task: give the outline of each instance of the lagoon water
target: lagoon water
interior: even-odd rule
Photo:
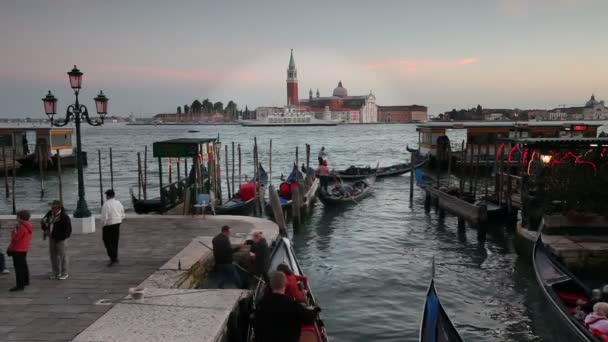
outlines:
[[[297,256],[323,309],[322,314],[332,341],[416,341],[426,289],[430,280],[431,257],[436,257],[436,287],[449,315],[465,339],[469,341],[576,341],[560,325],[537,285],[530,262],[517,256],[512,248],[512,233],[498,226],[484,243],[477,242],[476,232],[468,227],[464,233],[458,233],[456,219],[448,214],[442,221],[435,213],[424,214],[422,192],[416,188],[413,208],[409,204],[409,175],[377,181],[374,195],[344,210],[333,210],[317,203],[310,219],[296,231],[290,230]],[[299,146],[301,163],[304,159],[305,143],[312,145],[311,163],[316,162],[316,154],[321,146],[328,148],[330,167],[344,168],[350,165],[387,165],[407,160],[406,144],[416,144],[418,140],[414,125],[379,125],[291,128],[250,128],[238,126],[126,126],[119,123],[102,127],[84,127],[83,141],[89,164],[85,171],[87,198],[91,211],[100,212],[100,198],[97,149],[102,148],[103,188],[110,187],[108,148],[113,148],[114,186],[118,198],[130,208],[129,188],[134,187],[137,193],[137,152],[143,152],[146,143],[150,151],[148,162],[149,196],[158,196],[158,164],[151,156],[151,146],[154,141],[183,137],[220,137],[224,143],[233,142],[242,144],[243,174],[251,175],[253,138],[257,136],[261,160],[268,171],[269,139],[273,138],[272,175],[275,186],[281,173],[287,174],[295,157],[295,146]],[[40,180],[37,172],[21,173],[17,180],[17,207],[40,213],[45,210],[49,201],[58,196],[56,174],[50,170],[44,178],[46,194],[40,199]],[[65,202],[68,209],[75,208],[77,190],[75,169],[67,169],[63,177]],[[0,209],[3,214],[11,213],[11,201],[0,195]],[[198,129],[200,133],[188,133],[188,129]]]

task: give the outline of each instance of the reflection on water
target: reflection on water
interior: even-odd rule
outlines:
[[[433,212],[424,214],[422,193],[416,189],[413,208],[409,202],[409,175],[377,181],[373,195],[342,210],[328,209],[318,202],[309,220],[292,234],[297,255],[323,308],[323,316],[333,341],[417,341],[421,313],[426,289],[430,280],[430,262],[434,255],[437,261],[436,286],[446,310],[467,341],[573,341],[559,324],[537,285],[529,261],[517,258],[512,249],[512,232],[500,227],[489,229],[485,243],[477,241],[477,231],[468,227],[459,231],[456,219],[448,214],[443,219]],[[386,165],[402,162],[408,158],[405,148],[406,144],[415,145],[418,140],[414,125],[381,125],[293,128],[250,128],[235,126],[199,126],[196,134],[186,133],[192,127],[146,126],[139,127],[117,125],[100,128],[88,127],[84,129],[84,149],[89,152],[89,166],[85,171],[89,206],[93,212],[98,212],[100,207],[98,164],[96,148],[101,147],[104,151],[102,158],[104,188],[110,186],[108,148],[113,147],[115,176],[114,180],[117,197],[129,206],[129,188],[137,185],[137,152],[143,152],[143,146],[158,140],[185,137],[216,137],[219,131],[222,141],[242,143],[243,175],[253,171],[251,147],[254,135],[259,140],[261,162],[268,166],[268,142],[273,139],[273,178],[276,186],[280,173],[287,173],[295,157],[295,145],[300,147],[300,163],[303,159],[304,144],[311,144],[313,162],[320,146],[327,146],[331,167],[345,168],[351,165]],[[56,178],[52,172],[45,177],[46,196],[39,199],[39,179],[35,171],[17,180],[17,208],[28,208],[40,213],[57,194]],[[74,208],[76,200],[76,179],[74,170],[70,169],[63,175],[66,208]],[[157,196],[158,166],[150,154],[148,162],[150,196]],[[10,213],[10,201],[1,196],[0,207],[3,213]]]

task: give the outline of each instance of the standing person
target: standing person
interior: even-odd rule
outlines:
[[[323,160],[316,170],[316,173],[320,180],[320,184],[322,189],[327,192],[327,188],[329,184],[329,180],[331,172],[330,171],[327,165],[327,161]]]
[[[10,289],[11,292],[20,291],[24,290],[25,286],[29,286],[29,272],[26,257],[30,245],[32,234],[32,225],[30,221],[30,212],[23,210],[16,213],[18,223],[11,235],[11,242],[7,249],[7,255],[12,256],[16,279],[16,286]]]
[[[237,288],[241,288],[241,281],[233,262],[233,249],[229,238],[231,234],[231,229],[227,224],[221,227],[221,233],[215,236],[212,241],[215,264],[215,268],[219,279],[218,284],[218,288],[223,289],[226,282],[232,282]]]
[[[102,237],[110,262],[107,266],[111,267],[119,262],[118,257],[119,231],[120,225],[125,217],[124,208],[120,202],[114,198],[115,194],[114,189],[110,189],[105,192],[106,200],[102,208],[101,214],[102,232]]]
[[[313,323],[316,316],[320,310],[318,307],[313,309],[305,307],[285,295],[287,278],[283,272],[273,272],[270,276],[270,287],[272,291],[263,297],[256,310],[254,324],[255,342],[297,342],[300,337],[302,325],[308,325]]]
[[[323,161],[323,160],[327,159],[328,155],[326,151],[324,145],[319,152],[318,157],[319,165],[321,165]]]
[[[267,282],[267,277],[266,270],[268,265],[270,252],[268,244],[261,231],[253,232],[253,239],[251,249],[249,253],[252,260],[253,270],[253,274],[262,278]]]
[[[50,279],[55,279],[64,280],[68,278],[68,270],[67,239],[71,236],[72,230],[70,217],[66,213],[61,201],[56,200],[51,203],[51,210],[42,218],[41,225],[43,232],[43,239],[49,238],[49,251],[52,269],[52,273],[50,275]]]

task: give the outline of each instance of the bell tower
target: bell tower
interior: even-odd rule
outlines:
[[[293,49],[291,49],[291,53],[290,57],[289,66],[287,70],[287,105],[292,105],[294,106],[299,104],[298,88],[297,71],[294,60],[293,55]]]

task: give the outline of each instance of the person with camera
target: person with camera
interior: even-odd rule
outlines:
[[[30,245],[32,234],[32,223],[29,221],[30,217],[30,212],[23,210],[16,213],[17,223],[18,223],[11,234],[11,241],[7,249],[7,255],[12,256],[16,279],[16,286],[10,289],[11,292],[19,291],[23,291],[25,287],[29,285],[29,271],[26,258]]]
[[[43,232],[43,239],[49,238],[49,252],[51,261],[52,271],[50,275],[50,279],[55,279],[64,280],[68,278],[68,270],[67,239],[71,236],[72,230],[70,217],[66,214],[61,201],[56,200],[51,203],[51,210],[42,218],[41,225]]]

